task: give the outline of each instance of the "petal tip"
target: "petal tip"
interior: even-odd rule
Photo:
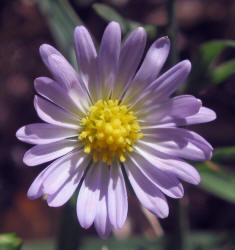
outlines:
[[[28,166],[31,166],[31,163],[28,158],[27,153],[28,152],[26,152],[23,158],[23,163]]]
[[[216,112],[210,109],[210,113],[211,121],[215,120],[216,118],[217,120],[217,116]]]
[[[48,44],[42,44],[42,46],[41,44],[39,48],[39,52],[41,56],[42,57],[47,56],[51,53],[48,52],[54,53],[52,52],[56,49],[54,47]]]
[[[140,26],[136,28],[136,32],[144,34],[146,34],[146,30],[141,26]]]
[[[76,26],[74,30],[74,36],[80,35],[78,34],[85,31],[86,33],[87,29],[84,27],[86,26],[81,25],[80,26]]]
[[[170,47],[170,38],[169,40],[168,36],[166,36],[159,38],[156,42],[156,46],[159,47],[164,47],[165,46]]]
[[[111,25],[117,26],[120,27],[120,24],[116,21],[111,21],[108,25],[108,26]]]
[[[105,30],[107,32],[108,29],[110,31],[111,28],[111,31],[116,32],[119,34],[121,33],[121,28],[119,23],[115,21],[111,21],[107,26]]]
[[[34,88],[37,89],[38,85],[40,85],[42,81],[42,77],[38,77],[34,79]]]
[[[186,72],[190,72],[191,70],[191,66],[192,68],[191,62],[187,59],[183,61],[182,62]]]
[[[24,127],[22,127],[17,130],[15,136],[16,134],[17,139],[21,140],[22,134],[23,136],[22,130],[23,132]]]
[[[169,208],[166,209],[166,210],[159,215],[158,216],[159,218],[163,219],[168,217],[169,215]]]

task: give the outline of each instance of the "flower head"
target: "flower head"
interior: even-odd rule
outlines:
[[[212,146],[197,133],[181,128],[183,126],[211,121],[215,119],[215,113],[211,110],[202,106],[201,101],[190,95],[171,97],[172,93],[185,81],[192,67],[188,60],[182,61],[158,77],[169,53],[170,43],[167,37],[160,38],[154,42],[148,51],[140,67],[139,66],[144,51],[146,40],[146,34],[144,29],[140,27],[134,30],[121,47],[121,32],[119,24],[112,21],[105,29],[98,54],[95,48],[90,35],[86,28],[82,26],[76,28],[74,34],[75,48],[79,71],[79,75],[59,51],[51,46],[45,44],[40,47],[40,53],[43,61],[53,76],[54,80],[47,77],[40,77],[35,80],[35,88],[38,94],[35,98],[34,103],[37,114],[45,123],[30,124],[19,129],[16,134],[19,140],[36,145],[26,152],[24,158],[24,163],[29,166],[33,166],[52,161],[37,177],[28,190],[28,196],[31,200],[45,195],[49,206],[60,206],[67,202],[82,181],[77,200],[77,211],[78,219],[82,227],[89,228],[93,223],[101,237],[107,237],[112,228],[121,228],[125,222],[128,210],[127,193],[123,173],[125,171],[136,195],[142,205],[160,218],[168,216],[169,211],[165,195],[175,198],[180,198],[184,195],[181,180],[194,184],[200,183],[200,177],[198,173],[190,164],[186,163],[184,159],[200,161],[210,159],[212,152]]]

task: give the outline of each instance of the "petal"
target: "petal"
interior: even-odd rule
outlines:
[[[206,140],[196,133],[185,129],[179,128],[159,128],[155,129],[141,129],[145,136],[138,142],[144,145],[150,149],[152,148],[156,153],[161,152],[170,156],[189,159],[192,160],[200,160],[198,161],[209,160],[211,157],[213,148]]]
[[[58,106],[69,112],[70,112],[76,116],[81,116],[82,113],[77,106],[70,97],[67,91],[58,84],[58,83],[47,77],[40,77],[35,79],[34,84],[36,90],[38,94],[39,94],[50,101],[54,103]]]
[[[99,59],[99,66],[100,80],[102,92],[102,98],[105,99],[108,97],[112,89],[116,76],[118,66],[118,62],[120,54],[121,35],[121,31],[120,26],[117,22],[111,22],[106,28],[103,35],[100,47],[99,56],[98,61]]]
[[[74,179],[75,182],[73,182],[75,185],[79,183],[82,176],[82,174],[87,166],[90,160],[90,157],[81,150],[80,151],[76,151],[68,154],[58,159],[49,165],[55,169],[47,176],[43,182],[43,187],[44,193],[50,195],[54,194],[60,190],[64,185],[67,181],[67,184],[70,185],[68,182],[71,182],[71,179]],[[74,176],[75,174],[76,178]]]
[[[40,173],[35,179],[31,185],[27,193],[27,197],[32,200],[36,199],[42,196],[43,196],[42,184],[48,173],[49,174],[52,170],[49,165],[47,168],[46,168],[42,171]]]
[[[49,206],[54,207],[58,207],[64,205],[71,197],[77,188],[83,176],[85,170],[91,158],[83,154],[82,158],[77,152],[70,156],[70,161],[64,162],[60,165],[57,164],[57,168],[44,180],[43,185],[43,189],[46,194],[48,194],[47,202]],[[62,168],[65,167],[65,169]]]
[[[163,163],[161,164],[163,172],[174,174],[179,178],[186,182],[196,185],[200,183],[200,175],[196,169],[194,167],[182,160],[176,159],[170,159],[164,160],[166,159],[161,159],[159,160]]]
[[[135,147],[136,151],[152,164],[162,172],[163,172],[167,175],[172,176],[172,175],[183,180],[192,184],[198,184],[200,181],[200,176],[196,169],[189,164],[182,160],[176,158],[168,157],[169,156],[163,154],[159,156],[155,154],[146,148],[140,146],[136,146],[138,147]],[[142,164],[142,166],[145,165],[146,164]],[[148,168],[150,168],[149,166],[148,164]]]
[[[141,92],[135,93],[136,91],[134,89],[130,89],[130,94],[129,103],[132,102],[132,107],[136,104],[143,107],[143,109],[146,104],[146,101],[154,99],[160,101],[168,98],[184,81],[187,77],[190,72],[191,68],[191,64],[189,60],[185,60],[180,62],[170,69],[163,74],[150,84],[147,89]]]
[[[73,129],[78,129],[79,127],[79,118],[66,111],[62,109],[50,102],[38,96],[35,96],[34,103],[35,109],[38,115],[43,121],[56,125]]]
[[[68,153],[79,146],[79,144],[77,141],[65,140],[55,142],[46,144],[37,145],[28,150],[25,154],[23,160],[26,165],[31,166],[35,166],[46,162],[51,161],[64,155]]]
[[[96,84],[94,84],[98,81],[97,76],[97,53],[94,44],[90,35],[87,29],[83,26],[77,26],[74,32],[74,42],[75,46],[76,56],[81,77],[84,83],[85,83],[89,90],[93,98],[95,97],[95,102],[98,98],[97,91],[100,90],[96,88]]]
[[[93,70],[95,66],[95,62],[97,57],[97,53],[94,44],[90,35],[87,29],[83,26],[77,26],[74,32],[74,38],[75,50],[79,69],[81,77],[84,83],[89,84],[90,80],[90,79],[94,79],[94,72]]]
[[[204,107],[201,107],[198,113],[195,114],[184,118],[185,119],[180,119],[177,117],[171,120],[173,121],[169,121],[167,122],[172,122],[174,125],[179,126],[183,126],[197,124],[204,123],[212,121],[216,119],[216,113],[212,110],[208,108]]]
[[[47,202],[48,206],[53,207],[59,207],[64,205],[71,197],[76,190],[79,184],[78,179],[78,175],[76,174],[74,174],[58,191],[58,192],[55,193],[47,196]],[[79,177],[80,179],[80,176]]]
[[[163,37],[155,41],[149,49],[143,62],[135,77],[134,82],[135,83],[144,83],[145,85],[146,86],[156,79],[162,68],[168,56],[170,48],[170,41],[167,37]]]
[[[135,77],[127,91],[124,97],[124,102],[131,102],[136,98],[134,97],[140,95],[145,88],[153,81],[156,79],[164,64],[168,56],[170,47],[170,40],[166,37],[162,37],[154,42],[148,51],[142,64]]]
[[[128,84],[132,79],[134,75],[141,60],[144,50],[146,43],[146,32],[144,28],[140,27],[139,27],[132,31],[131,33],[125,41],[121,50],[118,68],[118,71],[116,80],[113,91],[112,98],[116,99],[120,98],[122,94],[125,90],[127,88]]]
[[[52,46],[47,44],[42,44],[39,49],[40,55],[44,63],[47,67],[49,70],[49,64],[48,60],[49,56],[54,54],[59,56],[65,59],[66,60],[62,54]]]
[[[109,179],[108,194],[108,209],[110,221],[113,227],[117,229],[121,229],[124,224],[126,220],[128,209],[128,204],[126,187],[123,175],[120,167],[116,164],[115,164],[111,166]]]
[[[95,227],[100,237],[104,239],[107,238],[110,233],[112,228],[109,220],[107,204],[107,196],[109,175],[109,171],[108,166],[104,166],[106,165],[102,166],[102,175],[101,173],[102,179],[102,183],[100,191],[100,195],[99,200],[97,206],[95,221],[94,220]]]
[[[97,207],[97,214],[94,222],[95,226],[96,229],[98,233],[101,238],[105,239],[110,235],[112,228],[112,227],[109,220],[107,212],[107,202],[105,197],[104,197],[98,202]]]
[[[173,67],[162,75],[155,81],[151,84],[151,88],[155,89],[154,93],[157,93],[156,98],[168,97],[178,89],[179,87],[185,80],[189,74],[191,70],[191,64],[189,60],[184,60]]]
[[[16,133],[17,138],[22,141],[32,144],[46,144],[61,140],[70,137],[76,136],[78,135],[78,131],[77,129],[65,128],[57,126],[52,124],[40,123],[34,123],[36,124],[31,124],[21,127]]]
[[[36,199],[45,194],[44,190],[43,189],[43,183],[46,179],[58,166],[58,164],[53,164],[55,163],[51,164],[42,171],[41,172],[34,181],[31,185],[28,191],[27,195],[29,199]],[[72,153],[61,158],[62,159],[57,160],[58,163],[64,159],[62,158],[67,158],[77,154],[77,151],[76,151]]]
[[[137,149],[138,153],[133,152],[129,157],[129,158],[134,164],[136,168],[138,168],[141,173],[152,183],[166,195],[172,198],[182,198],[184,194],[184,190],[182,185],[176,177],[176,175],[171,173],[166,173],[161,170],[157,167],[158,165],[158,161],[157,157],[152,158],[152,155],[145,152],[139,148]]]
[[[58,83],[60,83],[68,92],[68,94],[72,99],[75,94],[76,96],[76,104],[79,105],[80,109],[84,112],[84,107],[87,109],[89,105],[89,98],[88,93],[86,87],[82,81],[80,79],[77,73],[74,69],[68,62],[68,61],[61,57],[57,55],[54,54],[49,56],[48,60],[49,66],[49,68],[51,72],[54,76]],[[71,96],[72,92],[73,96]]]
[[[125,169],[127,173],[130,182],[135,193],[137,197],[144,207],[157,216],[161,218],[163,218],[167,217],[169,213],[169,209],[165,196],[139,171],[131,161],[126,161],[125,164]]]
[[[158,104],[154,105],[154,103],[148,107],[143,108],[139,108],[138,112],[137,112],[139,120],[140,119],[142,119],[147,122],[162,123],[168,123],[177,118],[180,119],[184,118],[188,116],[194,115],[198,112],[201,107],[201,101],[193,96],[187,95],[181,95],[172,98],[162,103],[163,104]],[[154,98],[153,101],[151,102],[154,102]]]
[[[81,186],[78,197],[77,202],[77,213],[78,219],[82,227],[86,229],[90,227],[94,221],[96,215],[98,202],[99,202],[100,192],[100,191],[102,184],[102,174],[101,176],[102,170],[103,165],[98,163],[96,164],[92,164],[89,169]]]

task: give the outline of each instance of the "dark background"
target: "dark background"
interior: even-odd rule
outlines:
[[[23,125],[39,121],[33,108],[33,80],[39,76],[44,76],[49,74],[39,57],[38,48],[43,43],[49,43],[56,46],[45,19],[40,12],[35,0],[1,0],[0,9],[0,74],[1,78],[0,85],[0,233],[7,232],[15,232],[22,238],[42,238],[54,236],[58,225],[61,208],[49,208],[43,200],[29,201],[26,196],[27,189],[42,167],[29,168],[23,165],[22,160],[23,154],[30,146],[16,140],[15,133],[17,129]],[[235,39],[235,0],[178,0],[176,4],[176,14],[179,30],[177,38],[177,47],[180,52],[180,59],[191,58],[201,43],[213,39]],[[199,132],[215,146],[235,145],[235,77],[231,77],[228,81],[214,87],[207,88],[202,92],[197,94],[204,104],[217,112],[219,118],[214,122],[195,127]],[[187,186],[186,195],[182,202],[189,204],[188,211],[191,230],[216,230],[220,231],[235,230],[234,204],[219,199],[193,186]],[[124,16],[139,22],[159,25],[163,27],[167,25],[166,1],[148,0],[144,1],[138,0],[114,0],[105,2],[110,4]],[[99,40],[106,24],[94,11],[91,6],[92,1],[73,0],[72,4],[83,21]],[[124,230],[147,235],[153,234],[146,220],[138,220],[143,216],[137,206],[135,198],[130,196],[129,225]],[[170,217],[162,221],[163,228],[167,230],[172,227],[172,215],[175,211],[171,211]],[[227,50],[220,58],[221,62],[235,56],[234,50]]]

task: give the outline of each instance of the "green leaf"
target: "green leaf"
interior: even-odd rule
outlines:
[[[129,33],[134,29],[140,26],[144,27],[150,39],[156,38],[157,30],[156,26],[147,24],[143,24],[127,19],[122,16],[115,10],[109,6],[108,6],[104,4],[99,4],[97,3],[92,5],[97,14],[101,17],[107,22],[114,21],[118,22],[120,24],[122,31],[125,36]]]
[[[224,161],[235,160],[235,146],[231,146],[233,147],[226,147],[220,148],[216,148],[213,153],[213,157],[212,160],[215,161]]]
[[[214,40],[204,43],[200,46],[199,53],[201,53],[204,62],[208,65],[210,65],[215,62],[215,61],[221,54],[226,48],[231,47],[235,48],[235,41],[231,40]]]
[[[93,8],[99,16],[103,18],[106,22],[115,21],[119,23],[124,34],[125,32],[126,34],[128,27],[128,25],[126,23],[124,18],[120,15],[112,8],[104,4],[100,4],[96,3],[97,4],[93,4]]]
[[[235,59],[233,60],[231,60],[219,65],[212,71],[212,76],[211,74],[212,80],[215,84],[218,84],[226,80],[235,73]]]
[[[55,1],[45,0],[38,0],[39,8],[44,15],[47,19],[50,29],[55,40],[58,45],[62,51],[66,56],[68,58],[72,61],[73,47],[73,32],[75,27],[82,24],[81,19],[77,15],[67,0],[59,0]]]
[[[88,7],[86,8],[91,7],[89,6],[97,0],[74,0],[75,4],[79,7]]]
[[[169,246],[173,238],[165,234],[165,236],[154,240],[148,239],[142,236],[132,236],[121,240],[115,239],[111,237],[106,240],[105,241],[96,237],[83,237],[82,244],[78,250],[99,250],[104,249],[104,245],[110,250],[135,250],[139,249],[150,250],[177,249]],[[206,231],[200,231],[198,232],[189,232],[187,236],[187,250],[197,250],[201,249],[206,250],[232,250],[235,244],[234,235],[233,231],[223,233],[219,232],[214,233]],[[24,250],[51,250],[55,249],[54,242],[46,240],[36,241],[26,242],[25,245]]]
[[[182,92],[193,93],[197,93],[208,86],[220,83],[228,78],[234,71],[232,69],[234,61],[233,59],[227,63],[222,64],[221,67],[219,66],[215,69],[212,67],[217,59],[225,49],[230,47],[235,49],[235,41],[231,40],[212,40],[214,41],[207,42],[202,44],[197,52],[193,55],[192,64],[192,71],[187,81],[182,88]]]
[[[22,245],[22,240],[19,238],[13,233],[8,233],[10,234],[0,234],[0,249],[3,250],[20,250]]]
[[[218,197],[228,201],[231,202],[235,203],[235,177],[234,173],[233,173],[213,162],[209,161],[206,162],[202,163],[201,163],[197,165],[201,176],[201,180],[200,187]]]

